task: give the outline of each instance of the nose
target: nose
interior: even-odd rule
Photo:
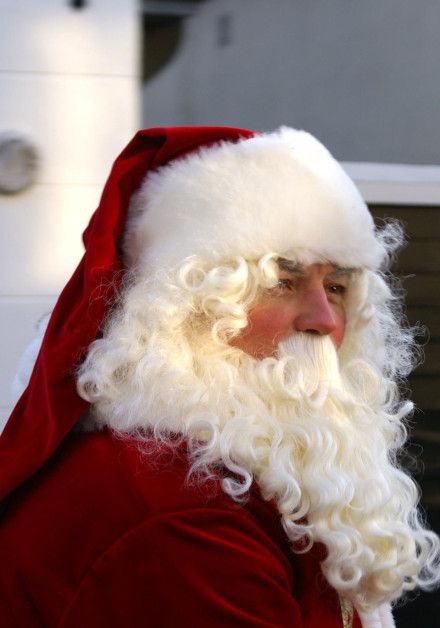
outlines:
[[[301,296],[300,302],[294,322],[294,327],[296,331],[321,335],[330,335],[337,329],[337,319],[336,314],[328,300],[324,286],[319,287],[314,287],[304,291]]]

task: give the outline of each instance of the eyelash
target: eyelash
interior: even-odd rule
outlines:
[[[339,284],[330,284],[325,288],[332,294],[344,295],[346,292],[347,288],[345,285]]]
[[[346,285],[338,284],[330,284],[326,286],[326,289],[330,294],[343,295],[346,293],[347,289]],[[276,287],[280,289],[286,289],[291,291],[295,288],[294,283],[291,279],[280,279],[278,282]]]
[[[294,288],[293,281],[290,279],[279,279],[277,284],[276,287],[280,289],[286,289],[291,290]]]

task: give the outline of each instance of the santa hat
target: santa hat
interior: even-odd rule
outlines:
[[[125,242],[125,249],[130,264],[148,272],[173,266],[189,255],[201,255],[215,263],[241,256],[256,259],[270,251],[308,263],[315,261],[329,261],[344,266],[378,268],[385,255],[385,249],[375,234],[373,221],[356,188],[341,167],[317,140],[305,132],[286,129],[271,134],[255,135],[252,131],[223,127],[194,127],[140,131],[115,162],[98,207],[84,235],[85,255],[60,297],[52,315],[28,386],[15,408],[0,438],[0,500],[38,471],[87,410],[88,405],[76,392],[75,370],[101,329],[103,320],[113,300],[124,270],[119,251],[126,224],[127,210],[134,193],[138,191]]]
[[[215,264],[241,256],[247,259],[257,259],[270,252],[306,263],[329,262],[342,266],[378,269],[386,256],[386,250],[376,234],[373,220],[356,187],[340,165],[323,145],[309,133],[288,128],[282,128],[276,132],[259,135],[233,143],[225,142],[202,149],[149,174],[133,202],[124,247],[129,263],[145,273],[173,267],[189,256],[198,255]]]

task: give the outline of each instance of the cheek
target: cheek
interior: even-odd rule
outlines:
[[[336,348],[338,349],[342,343],[344,337],[346,325],[346,316],[344,311],[340,311],[335,313],[335,327],[334,331],[330,335],[330,336]]]
[[[276,334],[281,334],[290,332],[292,328],[292,315],[289,308],[268,308],[259,308],[251,309],[248,316],[249,322],[248,328],[251,328],[254,333],[258,332],[261,334],[268,333],[269,335]]]
[[[236,339],[234,343],[241,348],[255,357],[260,358],[268,357],[273,355],[275,348],[279,341],[289,335],[292,331],[293,320],[291,308],[276,307],[273,308],[269,307],[257,307],[249,311],[248,318],[248,325],[241,335]]]

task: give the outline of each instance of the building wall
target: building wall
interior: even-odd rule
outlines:
[[[423,351],[417,366],[409,378],[409,389],[418,409],[423,410],[417,416],[417,421],[414,425],[414,436],[425,444],[431,439],[437,449],[440,441],[438,430],[438,418],[440,411],[440,320],[439,316],[440,296],[440,206],[416,206],[406,207],[389,205],[385,206],[373,205],[371,209],[376,218],[380,221],[389,217],[395,217],[404,225],[407,241],[394,263],[393,270],[401,279],[406,304],[405,313],[411,326],[419,327],[418,339]],[[440,495],[438,482],[436,488],[432,492],[433,496],[424,495],[425,499],[429,496],[433,501],[432,506],[440,511]],[[437,461],[438,451],[435,458],[431,462],[431,467],[436,463],[437,476],[440,476],[440,466]],[[425,454],[429,451],[425,448]]]
[[[20,355],[35,334],[38,322],[52,307],[57,295],[74,269],[82,253],[81,234],[98,202],[101,189],[112,162],[138,126],[138,37],[139,25],[136,0],[94,0],[81,9],[73,9],[67,0],[9,0],[0,3],[0,133],[13,132],[30,140],[39,153],[39,167],[35,184],[16,195],[0,195],[0,419],[5,419],[15,400],[10,388]]]
[[[439,452],[440,436],[439,427],[440,399],[440,322],[438,313],[440,302],[440,206],[430,206],[372,205],[371,210],[380,223],[384,218],[395,217],[403,223],[407,236],[407,244],[395,261],[392,269],[401,279],[407,307],[405,312],[411,325],[421,326],[418,340],[423,346],[423,353],[416,368],[410,376],[405,392],[416,403],[416,410],[408,425],[410,439],[406,452],[400,457],[422,488],[422,506],[429,525],[440,534],[440,475]],[[412,596],[413,602],[405,606],[398,606],[394,612],[396,624],[400,628],[412,628],[418,625],[428,628],[437,627],[440,609],[440,596],[438,590],[431,593],[424,593]]]
[[[143,88],[143,122],[145,126],[192,124],[221,124],[268,130],[284,124],[307,129],[316,135],[342,160],[421,164],[439,164],[440,127],[438,123],[440,39],[438,35],[440,4],[437,0],[370,0],[366,2],[316,0],[312,2],[285,0],[208,0],[195,9],[194,15],[181,21],[180,42],[172,59]]]

